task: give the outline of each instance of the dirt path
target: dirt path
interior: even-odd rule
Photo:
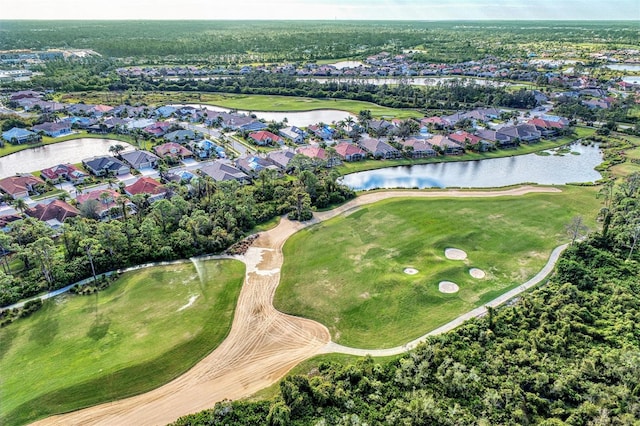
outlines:
[[[250,395],[274,383],[300,362],[315,355],[330,350],[330,334],[325,326],[313,321],[286,315],[275,310],[271,302],[280,279],[280,269],[283,263],[282,247],[287,238],[302,228],[338,215],[359,206],[394,197],[480,197],[517,196],[532,192],[561,192],[554,188],[524,186],[502,191],[389,191],[367,193],[331,211],[316,213],[310,222],[298,223],[283,219],[277,227],[261,234],[244,256],[238,258],[246,263],[247,272],[229,335],[220,346],[185,374],[156,389],[140,395],[41,420],[35,424],[49,425],[157,425],[169,423],[181,416],[209,408],[222,399],[239,399]]]

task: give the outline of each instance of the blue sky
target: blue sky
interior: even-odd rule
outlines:
[[[324,20],[328,19],[391,20],[486,20],[490,19],[511,20],[640,20],[640,0],[396,0],[154,0],[13,0],[0,11],[0,19],[307,19]]]

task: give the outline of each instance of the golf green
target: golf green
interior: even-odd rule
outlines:
[[[553,248],[570,240],[565,229],[572,218],[580,214],[593,230],[598,205],[593,188],[577,187],[563,187],[561,193],[532,194],[506,198],[393,199],[366,206],[303,230],[291,237],[285,245],[281,284],[277,290],[274,303],[276,308],[284,312],[317,320],[328,327],[335,342],[350,346],[364,348],[384,348],[403,344],[416,338],[468,311],[527,281],[545,264]],[[448,259],[445,255],[446,248],[458,248],[467,254],[464,260]],[[459,287],[459,291],[445,293],[439,290],[454,291],[455,287],[438,285],[443,281],[451,281]],[[474,268],[481,270],[486,276],[476,279],[480,274]]]

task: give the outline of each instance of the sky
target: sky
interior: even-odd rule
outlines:
[[[640,20],[640,0],[261,0],[17,0],[7,0],[0,10],[0,19],[179,19],[229,20],[256,19],[272,20],[276,19],[295,20],[303,19],[322,20],[495,20]]]

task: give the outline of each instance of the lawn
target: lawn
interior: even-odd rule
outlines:
[[[301,231],[290,238],[284,246],[285,261],[282,270],[282,281],[276,292],[274,304],[280,311],[317,320],[329,328],[333,340],[345,345],[364,348],[384,348],[403,344],[424,334],[528,280],[545,264],[552,249],[568,240],[565,226],[577,215],[582,215],[593,230],[596,226],[593,220],[598,209],[598,202],[595,197],[596,188],[576,187],[562,187],[563,192],[554,194],[533,194],[514,198],[422,199],[393,199],[365,207]],[[465,250],[469,257],[463,261],[447,260],[443,251],[449,247]],[[461,289],[455,294],[439,293],[438,283],[443,280],[454,281]],[[479,268],[486,272],[486,279],[473,279],[469,273],[469,268]],[[420,271],[415,275],[404,274],[408,266]]]
[[[124,274],[106,290],[89,296],[64,295],[46,302],[42,309],[30,317],[18,321],[0,330],[0,369],[3,373],[0,383],[0,425],[20,424],[56,413],[65,412],[147,391],[169,381],[187,370],[221,343],[228,333],[244,276],[244,265],[236,261],[225,260],[200,262],[200,276],[192,263],[149,268]]]
[[[130,101],[134,103],[138,102],[150,105],[156,105],[176,103],[185,103],[208,104],[233,109],[253,111],[279,111],[283,112],[294,111],[307,111],[321,109],[334,109],[346,111],[356,114],[362,110],[370,110],[374,117],[384,117],[407,118],[411,117],[422,118],[423,114],[415,110],[384,107],[373,103],[360,101],[333,99],[319,99],[299,97],[268,95],[256,95],[186,92],[148,92],[137,94],[132,94]],[[99,92],[65,95],[61,100],[65,102],[76,102],[81,99],[88,104],[97,103],[116,104],[122,101],[121,97],[116,99],[110,94]]]

